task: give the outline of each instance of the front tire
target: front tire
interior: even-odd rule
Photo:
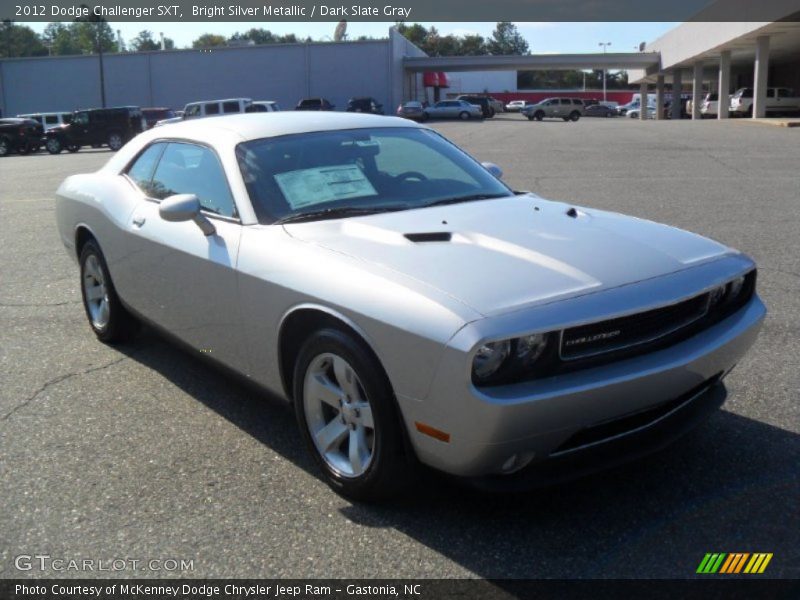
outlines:
[[[537,121],[541,121],[543,120],[545,115],[543,111],[537,111],[539,112],[535,113],[534,117]]]
[[[576,122],[580,119],[581,115],[578,111],[574,111],[570,114],[569,118],[572,122]]]
[[[127,340],[135,333],[138,324],[121,303],[116,293],[103,254],[94,239],[86,242],[81,251],[79,260],[81,279],[81,289],[84,308],[91,327],[98,339],[106,343],[113,343]]]
[[[331,488],[342,495],[355,500],[369,501],[395,495],[407,481],[410,467],[404,449],[402,428],[391,387],[378,361],[362,341],[339,329],[327,328],[314,333],[303,345],[296,361],[294,373],[294,398],[296,418],[306,444]]]
[[[468,120],[470,119],[470,115],[468,112],[464,111],[459,114],[459,118],[462,120]]]

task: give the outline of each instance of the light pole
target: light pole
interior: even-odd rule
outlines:
[[[604,102],[607,101],[607,86],[606,81],[607,77],[606,76],[607,71],[604,65],[603,72],[603,96]],[[607,47],[611,45],[611,42],[601,42],[597,44],[603,48],[603,53],[605,56]]]

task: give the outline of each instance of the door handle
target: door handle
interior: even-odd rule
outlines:
[[[146,218],[142,216],[136,216],[138,217],[134,217],[132,222],[134,226],[138,227],[142,227],[144,224],[146,220]]]

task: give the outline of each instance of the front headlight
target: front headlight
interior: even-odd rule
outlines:
[[[493,342],[487,343],[478,348],[473,361],[473,374],[479,380],[483,380],[487,379],[496,373],[503,364],[510,353],[511,342],[508,340],[500,342]]]
[[[472,365],[472,371],[473,381],[477,384],[492,384],[524,378],[526,372],[533,370],[539,360],[544,354],[551,336],[547,333],[538,333],[515,338],[482,344],[475,353]]]

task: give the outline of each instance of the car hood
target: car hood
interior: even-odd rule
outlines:
[[[734,251],[716,242],[682,230],[631,217],[544,200],[531,194],[507,198],[343,219],[287,224],[285,230],[294,238],[403,274],[442,292],[486,316],[494,315],[536,304],[611,288],[672,273]]]

